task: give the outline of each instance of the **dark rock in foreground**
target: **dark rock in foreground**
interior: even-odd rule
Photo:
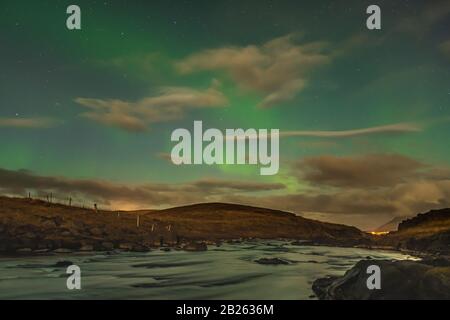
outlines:
[[[188,251],[207,251],[207,245],[203,242],[191,242],[193,243],[186,244],[183,248],[183,250]]]
[[[431,260],[418,261],[363,260],[359,262],[342,277],[332,277],[319,279],[314,282],[312,288],[319,299],[328,300],[405,300],[450,299],[450,261],[443,258]],[[366,271],[369,265],[378,265],[381,270],[381,289],[377,290],[369,290],[366,283],[369,276]]]
[[[257,262],[255,263],[266,265],[285,265],[290,264],[290,262],[279,258],[262,258],[254,261]]]
[[[65,261],[65,260],[63,261],[59,261],[52,266],[54,267],[61,268],[65,268],[70,266],[73,265],[73,262],[69,261]]]

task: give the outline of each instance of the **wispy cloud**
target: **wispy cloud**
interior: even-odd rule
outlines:
[[[74,101],[90,110],[80,115],[86,118],[107,125],[118,127],[127,131],[134,132],[145,131],[151,123],[155,123],[164,122],[181,119],[187,110],[194,109],[223,107],[227,105],[228,101],[226,97],[217,88],[219,84],[214,81],[212,86],[205,90],[196,90],[191,88],[179,87],[169,87],[161,88],[155,96],[147,97],[135,102],[113,99],[106,99],[78,98]]]
[[[389,186],[408,181],[408,179],[417,178],[420,170],[425,168],[424,164],[418,161],[402,155],[394,154],[369,154],[358,156],[340,156],[325,155],[321,156],[304,158],[295,165],[295,170],[298,174],[299,179],[310,182],[315,185],[341,187],[347,188],[356,187],[361,187],[365,188],[372,187]]]
[[[284,131],[280,133],[281,137],[309,137],[332,138],[341,138],[361,136],[371,135],[378,134],[391,134],[402,133],[419,132],[423,130],[422,126],[417,124],[409,123],[398,123],[389,125],[379,126],[357,129],[346,130],[336,131],[322,131],[318,130],[302,131]]]
[[[0,127],[21,128],[37,129],[40,128],[49,128],[57,125],[60,123],[57,119],[42,117],[28,118],[16,117],[14,118],[0,118]]]
[[[207,50],[192,55],[178,62],[175,67],[183,74],[204,70],[225,70],[240,87],[263,93],[265,95],[260,105],[262,107],[269,107],[290,100],[306,86],[310,72],[318,67],[330,62],[330,58],[327,52],[329,45],[325,42],[316,42],[297,44],[295,35],[291,34],[286,36],[274,39],[260,46],[252,45],[243,47],[233,46]]]
[[[12,170],[0,169],[0,192],[4,194],[25,195],[29,190],[34,193],[45,194],[52,192],[56,198],[65,199],[70,196],[81,201],[94,202],[110,207],[117,203],[131,203],[136,208],[145,208],[163,206],[173,206],[197,202],[218,201],[223,194],[250,193],[285,189],[284,185],[280,183],[269,183],[219,179],[213,178],[206,178],[185,183],[173,184],[154,183],[138,184],[130,184],[91,179],[72,179],[55,176],[41,176],[26,170]]]
[[[302,130],[282,131],[277,135],[282,138],[293,137],[306,137],[329,138],[348,138],[362,136],[386,134],[398,134],[419,132],[423,131],[424,125],[409,123],[397,123],[395,124],[355,129],[334,131],[334,130],[327,131],[323,130]],[[245,139],[255,139],[263,137],[269,138],[263,133],[259,134],[257,131],[257,134],[246,134],[225,136],[225,140],[232,140],[236,139],[240,140]],[[270,131],[266,133],[270,138],[271,132]]]

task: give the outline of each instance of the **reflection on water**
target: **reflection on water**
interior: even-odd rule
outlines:
[[[413,259],[412,257],[399,253],[350,248],[296,246],[280,241],[260,241],[237,244],[225,244],[220,247],[210,246],[208,252],[190,252],[178,251],[164,252],[156,250],[148,253],[135,253],[125,252],[114,254],[76,254],[15,258],[0,258],[0,299],[187,299],[310,299],[312,294],[311,285],[315,279],[329,275],[341,275],[358,261],[369,256],[374,259]],[[72,262],[82,269],[82,290],[69,291],[66,287],[67,273],[63,260]],[[261,258],[280,258],[292,263],[285,265],[262,265],[254,261]]]

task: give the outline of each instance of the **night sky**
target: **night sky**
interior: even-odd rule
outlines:
[[[76,203],[117,209],[158,208],[201,202],[220,201],[257,205],[292,211],[310,218],[354,225],[364,229],[374,228],[396,216],[408,216],[431,209],[450,206],[450,1],[344,1],[227,1],[1,1],[0,7],[0,192],[6,195],[25,195],[29,192],[41,198],[51,191],[61,203],[71,196]],[[259,176],[259,165],[176,166],[168,159],[173,145],[169,137],[175,128],[192,129],[194,120],[201,120],[206,128],[277,128],[282,132],[295,132],[280,138],[280,172],[273,176]],[[371,3],[381,6],[382,30],[366,29],[366,9]],[[82,14],[82,30],[68,30],[66,9],[69,4],[79,4]]]

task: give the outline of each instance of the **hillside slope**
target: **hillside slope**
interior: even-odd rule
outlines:
[[[417,251],[430,252],[445,254],[450,254],[450,209],[432,210],[426,213],[420,214],[412,218],[405,220],[399,224],[398,231],[389,233],[388,235],[381,237],[376,241],[380,244],[393,246],[399,249],[404,249]]]
[[[212,203],[200,204],[163,210],[144,210],[132,212],[94,210],[49,203],[39,200],[0,197],[0,251],[7,252],[21,251],[26,252],[38,250],[42,251],[59,249],[110,250],[116,248],[139,251],[164,244],[175,245],[195,240],[216,241],[241,238],[263,238],[267,239],[282,238],[309,240],[322,244],[339,245],[352,245],[366,241],[367,236],[357,228],[327,223],[306,219],[287,212],[232,204]]]
[[[304,218],[290,213],[270,209],[223,203],[206,203],[157,211],[147,214],[147,216],[175,224],[179,233],[197,239],[225,239],[248,238],[285,238],[311,240],[321,243],[344,244],[356,243],[365,237],[364,233],[354,227],[321,222]]]

